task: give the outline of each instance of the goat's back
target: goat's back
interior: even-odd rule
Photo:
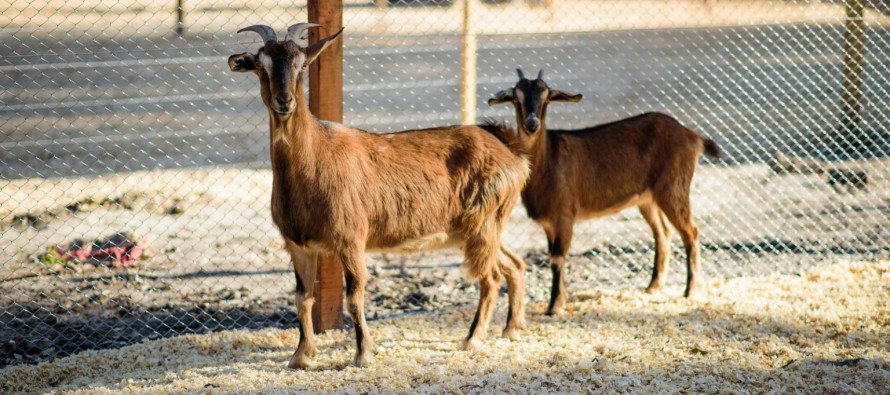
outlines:
[[[609,213],[628,205],[633,205],[659,183],[688,182],[707,141],[695,132],[681,125],[676,119],[662,113],[648,113],[614,122],[576,130],[548,130],[546,147],[542,153],[532,154],[533,170],[529,186],[522,195],[527,206],[572,207],[576,210],[594,213]],[[543,203],[547,200],[566,200],[574,203]],[[543,210],[543,207],[532,207],[532,211]]]
[[[373,134],[351,129],[331,132],[333,160],[346,165],[337,167],[342,170],[334,178],[342,185],[338,199],[352,200],[351,209],[359,212],[338,214],[344,217],[367,218],[367,224],[349,224],[360,228],[367,228],[368,249],[400,248],[407,241],[423,239],[432,235],[447,235],[449,239],[460,239],[478,230],[479,222],[497,216],[499,210],[512,207],[528,177],[529,169],[527,160],[501,141],[502,137],[478,126],[450,126],[419,130],[411,130],[388,134]],[[338,157],[337,152],[348,153],[354,157]]]

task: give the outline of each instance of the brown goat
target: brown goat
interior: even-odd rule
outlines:
[[[269,113],[273,181],[272,218],[283,236],[296,273],[297,293],[296,302],[300,324],[300,343],[288,366],[292,368],[305,368],[316,350],[310,315],[316,274],[315,257],[322,252],[331,253],[343,263],[348,311],[355,324],[357,347],[354,364],[363,367],[370,362],[373,343],[368,333],[363,307],[366,280],[365,253],[375,251],[415,252],[448,247],[462,247],[465,255],[464,267],[480,284],[480,302],[464,346],[468,349],[478,348],[486,333],[502,274],[506,277],[510,295],[508,322],[504,334],[512,338],[523,324],[524,262],[500,244],[500,234],[529,174],[529,166],[517,143],[507,144],[516,134],[502,125],[453,126],[388,134],[374,134],[340,124],[318,121],[310,112],[303,94],[303,81],[306,68],[343,30],[304,48],[295,42],[303,30],[320,25],[302,23],[291,26],[285,39],[280,41],[271,27],[258,25],[239,30],[259,33],[265,42],[258,52],[232,55],[227,62],[233,72],[254,72],[260,79],[262,99]]]
[[[689,297],[697,286],[699,274],[699,251],[697,229],[692,217],[689,197],[691,181],[701,152],[713,157],[720,156],[716,143],[690,130],[668,115],[657,113],[648,113],[610,123],[577,130],[547,130],[546,125],[547,106],[551,102],[579,102],[583,97],[548,88],[540,73],[535,80],[526,79],[518,69],[520,81],[511,89],[500,92],[488,101],[489,105],[511,103],[515,109],[520,141],[529,153],[532,164],[532,175],[521,196],[529,216],[543,227],[546,234],[553,278],[550,303],[546,314],[560,314],[566,298],[563,270],[572,237],[574,223],[584,219],[606,216],[636,205],[654,233],[656,248],[653,273],[647,292],[653,292],[662,286],[665,268],[670,254],[668,220],[680,232],[687,254],[687,285],[684,295]]]

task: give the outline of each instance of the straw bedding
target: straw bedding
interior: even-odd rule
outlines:
[[[501,338],[494,327],[481,352],[459,351],[459,341],[470,323],[472,308],[452,309],[370,323],[378,347],[373,367],[361,369],[348,366],[354,350],[352,332],[334,331],[318,337],[319,352],[310,371],[290,371],[285,366],[297,343],[296,329],[224,332],[151,341],[115,350],[91,351],[38,365],[10,367],[0,372],[0,392],[118,393],[345,392],[351,393],[496,392],[715,393],[889,393],[890,384],[890,261],[836,263],[794,275],[777,275],[709,281],[704,293],[692,301],[681,298],[681,288],[669,288],[657,295],[647,295],[636,289],[609,291],[593,290],[571,296],[567,315],[555,318],[542,315],[543,304],[531,304],[527,327],[518,342]],[[494,324],[503,325],[505,307],[501,305]]]

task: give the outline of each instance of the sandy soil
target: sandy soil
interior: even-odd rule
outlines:
[[[556,318],[542,316],[543,303],[532,303],[528,326],[519,341],[509,341],[493,333],[480,352],[458,351],[458,344],[472,315],[471,308],[448,309],[432,313],[375,322],[370,325],[378,346],[374,365],[363,369],[347,366],[354,348],[350,332],[332,331],[319,337],[319,352],[310,371],[290,371],[285,366],[297,341],[296,330],[234,331],[150,341],[116,350],[92,351],[34,366],[15,366],[0,371],[1,392],[107,393],[240,392],[432,393],[553,392],[661,393],[882,393],[890,389],[890,306],[886,297],[890,292],[890,261],[835,263],[795,275],[770,275],[711,281],[701,299],[689,300],[673,297],[681,288],[673,287],[661,295],[646,295],[637,289],[597,290],[576,293],[568,305],[568,315]],[[505,318],[503,307],[495,319],[501,324]]]
[[[293,301],[294,280],[278,234],[268,216],[270,171],[234,168],[209,170],[166,170],[94,178],[2,181],[0,191],[8,197],[0,206],[2,254],[0,264],[0,366],[43,361],[89,349],[116,348],[146,339],[241,328],[290,327],[295,324]],[[840,258],[876,259],[890,256],[890,189],[887,184],[888,162],[873,161],[849,164],[870,174],[869,190],[839,193],[827,185],[823,175],[772,175],[767,166],[719,167],[703,165],[694,181],[693,203],[700,228],[704,274],[711,279],[782,272],[793,273]],[[461,258],[457,250],[407,256],[375,254],[369,257],[368,316],[372,319],[474,303],[478,292],[474,284],[466,281],[458,267]],[[570,292],[646,286],[654,253],[650,232],[635,209],[576,226],[567,279]],[[49,245],[65,245],[76,239],[97,239],[120,231],[136,233],[148,243],[148,257],[129,269],[87,264],[45,265],[36,260]],[[504,236],[505,243],[526,259],[530,300],[547,299],[551,277],[544,251],[546,242],[539,228],[525,217],[522,207],[516,209]],[[667,284],[681,284],[684,280],[684,258],[679,239],[674,235],[674,250]]]

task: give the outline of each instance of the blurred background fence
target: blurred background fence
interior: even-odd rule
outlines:
[[[305,1],[254,1],[14,1],[0,3],[0,230],[0,366],[40,361],[88,349],[118,347],[145,339],[224,329],[295,326],[293,274],[269,214],[268,126],[256,79],[228,72],[226,56],[259,48],[256,35],[235,35],[236,29],[263,23],[281,30],[308,17]],[[486,98],[515,83],[517,66],[531,74],[543,68],[552,87],[585,95],[580,105],[554,104],[549,110],[550,127],[582,127],[654,110],[670,113],[685,124],[718,141],[727,156],[720,162],[704,162],[696,174],[692,199],[703,249],[703,271],[709,279],[790,271],[840,259],[881,259],[890,255],[890,195],[888,191],[890,82],[890,21],[884,1],[577,0],[470,0],[473,32],[477,38],[476,105],[463,112],[513,122],[512,108],[484,106]],[[362,1],[346,0],[344,8],[344,123],[378,132],[461,122],[461,49],[465,0]],[[447,252],[409,256],[372,254],[367,308],[371,318],[469,303],[477,292],[459,271],[460,254]],[[577,225],[568,268],[570,289],[646,286],[654,253],[650,232],[636,210]],[[529,262],[529,297],[539,301],[549,294],[544,234],[517,207],[503,240]],[[684,257],[676,237],[667,292],[680,298]]]

